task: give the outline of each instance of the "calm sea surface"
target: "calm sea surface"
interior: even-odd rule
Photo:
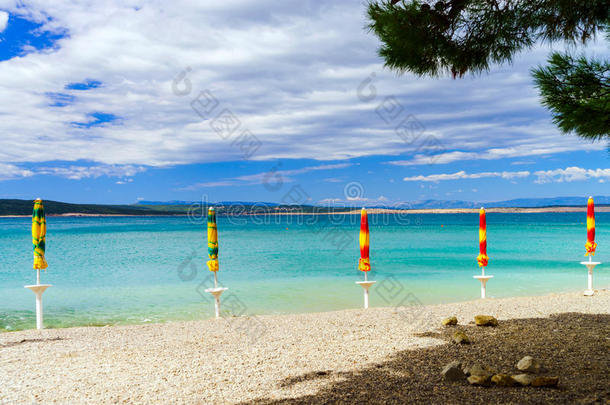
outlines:
[[[213,302],[203,290],[213,284],[212,273],[207,270],[206,223],[183,217],[155,217],[67,218],[49,217],[48,222],[47,247],[48,270],[41,275],[42,282],[54,285],[44,293],[45,325],[49,327],[138,323],[207,318],[213,316]],[[310,312],[361,307],[363,290],[353,282],[363,279],[357,270],[359,215],[329,216],[218,217],[220,260],[219,282],[230,289],[223,295],[223,309],[234,315]],[[371,292],[371,306],[390,306],[413,302],[440,303],[479,298],[480,285],[472,276],[481,273],[475,260],[478,253],[478,214],[370,215],[372,271],[369,278],[378,282]],[[486,272],[495,276],[488,284],[488,297],[502,297],[582,290],[586,287],[586,269],[578,262],[583,261],[586,232],[584,213],[539,213],[535,214],[488,214],[488,254],[491,260]],[[35,328],[34,295],[22,286],[35,283],[35,272],[32,268],[31,220],[26,218],[0,218],[0,331]],[[610,287],[610,213],[598,213],[596,217],[598,252],[594,259],[603,262],[595,273],[595,288]]]

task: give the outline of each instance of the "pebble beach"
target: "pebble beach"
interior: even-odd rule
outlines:
[[[584,297],[581,292],[555,294],[543,296],[480,300],[440,305],[360,309],[330,312],[231,318],[143,325],[92,327],[19,331],[0,334],[0,404],[65,403],[163,403],[188,404],[365,403],[538,403],[547,401],[592,403],[610,400],[608,372],[610,368],[610,291],[600,290],[592,297]],[[440,373],[444,365],[456,359],[466,364],[476,361],[510,374],[518,360],[525,355],[535,356],[547,365],[548,371],[560,377],[559,388],[507,387],[474,387],[465,382],[448,383],[442,380]],[[500,321],[496,328],[476,327],[472,321],[477,314],[492,315]],[[463,346],[451,344],[451,334],[459,328],[471,336],[472,344]],[[458,326],[442,327],[440,321],[450,316],[458,317]]]

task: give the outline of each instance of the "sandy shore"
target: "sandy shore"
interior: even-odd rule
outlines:
[[[274,403],[512,403],[572,402],[589,398],[603,401],[610,400],[608,373],[610,369],[610,291],[599,291],[595,297],[585,297],[578,293],[556,294],[540,297],[479,300],[453,304],[337,311],[324,313],[266,316],[145,325],[77,328],[38,331],[32,330],[0,334],[0,403],[180,403],[197,404]],[[467,362],[477,358],[506,372],[514,372],[514,365],[523,355],[534,355],[548,364],[551,372],[561,376],[560,389],[520,388],[479,388],[464,384],[443,382],[439,375],[443,365],[455,359]],[[473,345],[459,346],[449,343],[449,328],[440,327],[440,321],[450,315],[457,315],[461,326],[473,339]],[[482,328],[467,324],[478,314],[490,314],[501,320],[498,328]],[[596,378],[593,385],[577,379]],[[572,313],[557,319],[556,313]]]

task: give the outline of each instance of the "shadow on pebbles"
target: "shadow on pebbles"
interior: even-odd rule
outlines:
[[[398,352],[385,362],[367,366],[354,372],[334,373],[330,370],[323,370],[285,380],[280,385],[288,386],[305,381],[317,381],[321,386],[315,394],[278,400],[264,399],[243,403],[252,405],[350,403],[398,404],[409,403],[446,404],[610,404],[610,315],[595,315],[575,313],[565,313],[545,318],[535,318],[500,321],[498,327],[478,327],[473,324],[441,327],[438,333],[430,332],[424,335],[445,340],[447,344],[428,348]],[[441,375],[443,368],[452,361],[460,362],[467,367],[478,363],[503,374],[512,375],[523,373],[515,365],[525,356],[531,356],[539,360],[546,368],[544,375],[560,377],[557,388],[527,387],[516,386],[508,387],[493,385],[486,387],[469,385],[466,379],[454,382],[445,381]],[[463,331],[470,338],[471,344],[452,344],[452,338],[456,331]],[[470,320],[459,320],[464,323]]]

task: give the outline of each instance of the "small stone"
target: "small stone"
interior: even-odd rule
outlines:
[[[490,386],[491,384],[491,375],[471,375],[467,380],[471,385],[482,386]]]
[[[453,316],[452,317],[446,318],[442,321],[442,325],[445,326],[450,326],[457,325],[458,322],[457,317]]]
[[[536,377],[529,374],[520,374],[516,375],[513,375],[512,378],[516,383],[522,386],[529,386]]]
[[[535,377],[533,381],[531,382],[531,386],[536,387],[556,387],[558,384],[559,378],[555,376],[537,376],[539,377]]]
[[[463,366],[463,371],[466,376],[470,376],[471,375],[470,370],[470,368],[465,366],[464,368]]]
[[[465,379],[465,375],[462,370],[462,363],[458,361],[454,361],[445,366],[441,373],[444,379],[448,381],[461,381]]]
[[[474,317],[475,323],[478,326],[494,326],[494,327],[498,325],[498,323],[497,319],[492,316],[486,315],[478,315]]]
[[[482,366],[479,364],[475,364],[473,365],[467,369],[466,373],[470,375],[487,376],[491,377],[492,375],[496,374],[494,370],[486,366]]]
[[[540,362],[530,356],[524,356],[517,364],[517,368],[521,371],[532,373],[538,373],[544,370]]]
[[[498,386],[511,387],[515,384],[515,382],[512,377],[506,374],[495,374],[491,379],[492,382]]]
[[[454,343],[459,344],[470,344],[471,342],[468,336],[462,331],[456,331],[453,335],[452,339]]]

